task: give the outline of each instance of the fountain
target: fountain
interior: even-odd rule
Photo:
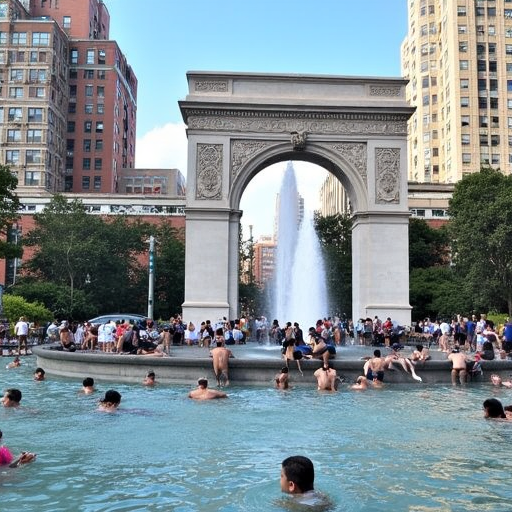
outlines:
[[[320,244],[313,225],[313,213],[305,208],[302,220],[300,213],[300,197],[298,191],[293,164],[289,161],[280,188],[277,213],[278,221],[276,260],[274,287],[273,317],[278,319],[282,324],[288,321],[297,321],[304,329],[315,324],[316,320],[325,316],[328,310],[328,304],[325,280],[325,269]]]

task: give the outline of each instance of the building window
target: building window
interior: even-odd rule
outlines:
[[[479,126],[483,128],[489,127],[488,126],[488,117],[486,116],[480,116],[479,119]]]
[[[488,34],[494,36],[496,34],[496,30],[494,25],[488,25]]]
[[[86,152],[90,152],[91,150],[91,139],[84,139],[83,142],[83,151]]]
[[[500,163],[500,155],[498,154],[491,154],[491,161],[492,165],[499,165]]]
[[[95,162],[94,167],[95,170],[101,170],[102,168],[102,158],[95,158]]]
[[[68,105],[68,113],[72,114],[76,113],[76,103],[70,102]]]
[[[470,135],[468,134],[462,134],[461,139],[462,146],[463,145],[469,145],[470,143]]]
[[[82,190],[89,190],[90,188],[90,177],[88,176],[83,176],[82,179]]]
[[[463,41],[459,42],[459,52],[464,53],[466,53],[468,50],[468,45],[467,41]]]
[[[41,183],[40,179],[41,177],[41,172],[39,171],[27,171],[29,170],[25,171],[25,186],[39,186]]]
[[[498,146],[499,144],[500,138],[498,134],[494,134],[492,135],[491,136],[491,146]]]
[[[508,44],[506,44],[505,47],[505,53],[508,55],[512,55],[512,45]]]
[[[466,34],[467,32],[467,26],[465,25],[458,25],[458,33],[461,34]]]
[[[16,45],[26,45],[27,43],[27,34],[24,32],[13,32],[11,35],[11,44]]]
[[[101,80],[105,80],[106,76],[106,74],[105,70],[98,70],[97,73],[97,78]]]
[[[95,62],[95,53],[94,49],[88,49],[86,53],[86,64],[94,64]]]
[[[477,70],[480,72],[485,72],[487,69],[487,64],[485,60],[477,60]]]
[[[10,72],[9,77],[10,81],[17,82],[22,82],[23,80],[23,70],[21,69],[11,69]]]
[[[478,5],[475,9],[475,12],[476,16],[484,16],[485,14],[485,8],[483,7],[478,7]]]
[[[73,139],[67,139],[66,144],[66,150],[69,152],[73,152],[75,147],[75,140]]]
[[[469,153],[462,153],[462,163],[465,164],[470,164],[471,162],[471,154]]]
[[[460,100],[461,107],[469,107],[469,97],[461,97]]]
[[[84,124],[84,132],[87,133],[91,133],[92,129],[92,121],[85,121]]]
[[[9,164],[16,164],[19,162],[19,158],[20,152],[19,150],[7,150],[6,153],[6,163]]]
[[[22,108],[20,107],[10,107],[8,113],[8,120],[11,121],[21,121],[22,119]]]
[[[101,49],[99,50],[98,51],[98,64],[105,64],[106,60],[106,54],[105,50]]]
[[[23,87],[9,87],[9,97],[12,98],[22,98],[23,96]]]
[[[504,9],[504,14],[505,18],[512,18],[512,9]]]
[[[430,100],[430,96],[428,95],[424,95],[422,99],[422,105],[425,106],[429,105]]]
[[[469,89],[469,79],[460,79],[460,89]]]
[[[498,99],[499,98],[493,98],[491,97],[489,102],[490,104],[490,108],[493,109],[498,109],[499,104]]]
[[[97,106],[97,114],[104,114],[104,104],[102,103],[98,103]]]
[[[78,64],[78,60],[79,54],[78,49],[71,49],[70,54],[70,64]]]
[[[71,26],[71,16],[63,16],[63,28],[65,29],[69,29]]]
[[[71,68],[69,71],[69,78],[72,79],[77,79],[78,75],[77,70],[75,68]]]
[[[479,97],[478,99],[479,105],[479,109],[486,109],[487,107],[487,98],[483,97]]]
[[[10,142],[21,142],[21,130],[8,129],[7,134],[7,141]]]
[[[105,95],[105,87],[103,86],[97,86],[97,95],[99,98],[103,98]]]
[[[96,190],[100,190],[101,188],[101,176],[94,176],[94,189]]]
[[[27,132],[27,142],[30,143],[41,143],[42,141],[42,130],[36,129],[28,129]]]
[[[84,110],[85,114],[93,114],[93,110],[94,106],[93,104],[85,104]]]
[[[96,133],[103,133],[104,125],[102,121],[97,121],[96,124]]]
[[[34,164],[35,163],[41,163],[41,150],[26,150],[26,163],[30,163]]]
[[[95,142],[95,148],[98,152],[99,151],[103,150],[103,140],[101,139],[97,139]]]
[[[90,170],[91,168],[91,159],[89,158],[83,158],[83,162],[82,166],[83,170]]]
[[[469,68],[469,61],[467,60],[460,60],[459,63],[459,69],[462,70],[468,70]]]
[[[32,37],[32,42],[33,46],[49,46],[50,37],[50,33],[33,32]]]
[[[90,80],[94,79],[94,70],[90,69],[86,69],[85,71],[84,69],[83,77],[84,79],[88,79]]]
[[[29,87],[29,97],[34,98],[44,98],[45,96],[45,88],[43,87]]]
[[[480,138],[479,142],[481,146],[488,146],[488,135],[486,134],[480,134]]]
[[[45,83],[47,78],[47,73],[45,69],[30,69],[29,72],[29,81],[32,83]]]
[[[94,89],[92,85],[86,85],[85,88],[85,96],[88,97],[92,97],[93,95],[93,91]]]

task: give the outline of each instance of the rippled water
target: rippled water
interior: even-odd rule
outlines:
[[[14,452],[29,450],[39,453],[36,463],[17,469],[0,469],[0,511],[21,511],[211,511],[278,511],[280,461],[291,454],[309,455],[316,467],[316,488],[330,495],[338,511],[512,511],[510,448],[512,440],[512,423],[485,421],[482,415],[482,401],[492,395],[512,404],[512,391],[484,385],[463,388],[415,386],[356,392],[343,389],[333,395],[301,387],[284,392],[265,387],[229,388],[230,399],[199,403],[187,399],[188,386],[159,386],[147,389],[141,385],[98,383],[97,395],[79,396],[80,381],[50,377],[44,382],[32,382],[35,359],[27,357],[22,368],[6,370],[7,357],[1,360],[0,374],[2,388],[17,387],[23,391],[22,409],[0,409],[0,428],[4,433],[4,442]],[[114,386],[123,396],[120,412],[112,414],[96,412],[97,401],[104,391]]]

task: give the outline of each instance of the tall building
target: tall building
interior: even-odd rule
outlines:
[[[0,91],[0,135],[3,145],[0,155],[0,162],[10,166],[12,171],[17,173],[20,193],[38,190],[47,192],[112,193],[119,191],[121,168],[134,168],[135,152],[137,79],[115,41],[108,40],[110,19],[107,8],[102,0],[0,0],[0,79],[4,85]]]
[[[263,285],[268,282],[273,278],[275,267],[275,263],[276,243],[273,237],[269,236],[261,236],[254,245],[254,262],[253,267],[254,279],[259,285]]]
[[[498,168],[509,174],[512,168],[512,0],[408,0],[408,33],[402,45],[402,74],[410,80],[407,89],[408,100],[417,110],[410,120],[408,137],[409,181],[420,182],[455,183],[468,173],[477,172],[483,165]]]

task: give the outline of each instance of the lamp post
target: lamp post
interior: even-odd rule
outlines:
[[[147,317],[152,320],[153,319],[154,299],[154,254],[155,238],[151,235],[149,239],[149,272],[148,295],[148,300]]]

